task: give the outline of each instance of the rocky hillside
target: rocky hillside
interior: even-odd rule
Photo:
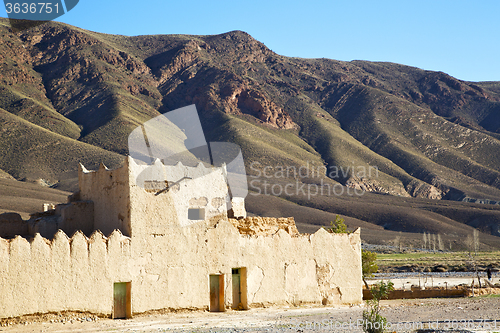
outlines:
[[[246,33],[239,31],[210,36],[164,35],[130,37],[101,34],[58,23],[51,22],[20,33],[13,33],[7,19],[0,19],[0,174],[8,174],[19,180],[35,180],[67,190],[75,190],[77,161],[93,169],[102,161],[110,167],[119,166],[127,152],[127,135],[141,123],[164,112],[195,103],[208,141],[230,141],[239,144],[244,154],[252,192],[247,200],[250,210],[259,215],[285,215],[297,205],[303,210],[295,216],[298,226],[328,225],[337,213],[345,216],[350,225],[417,234],[423,231],[461,236],[472,233],[472,225],[485,233],[484,242],[493,246],[500,238],[500,195],[500,82],[463,82],[441,72],[432,72],[397,64],[359,61],[345,62],[326,59],[288,58],[275,53]],[[302,166],[316,171],[301,175],[279,172],[283,169],[298,170]],[[366,190],[368,194],[349,196],[347,189]],[[263,197],[262,193],[269,193],[282,198]],[[315,212],[303,214],[307,207]]]

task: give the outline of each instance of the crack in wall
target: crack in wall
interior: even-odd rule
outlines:
[[[263,281],[265,277],[264,270],[259,266],[257,266],[258,270],[259,268],[262,276],[262,277],[260,281],[259,286],[255,292],[253,294],[251,301],[249,302],[250,304],[253,303],[256,295],[260,290],[263,284]]]

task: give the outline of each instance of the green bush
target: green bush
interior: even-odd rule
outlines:
[[[385,327],[387,326],[387,319],[378,313],[372,308],[371,309],[367,311],[363,311],[363,330],[368,333],[380,333],[385,331]]]
[[[334,222],[330,222],[331,226],[331,227],[327,229],[328,232],[333,233],[349,233],[349,232],[345,223],[344,224],[344,219],[338,215],[336,215],[336,218]]]
[[[363,282],[364,282],[367,289],[370,289],[365,279],[372,276],[372,275],[378,271],[378,265],[374,262],[376,262],[377,257],[376,253],[364,250],[362,250],[362,274]]]
[[[368,309],[363,311],[363,328],[364,332],[371,333],[382,333],[386,331],[385,329],[387,325],[387,319],[380,314],[380,300],[387,297],[390,291],[394,290],[393,283],[390,281],[386,283],[383,281],[381,281],[376,284],[372,285],[370,289],[373,299],[367,301]]]

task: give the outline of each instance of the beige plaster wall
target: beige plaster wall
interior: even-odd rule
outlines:
[[[94,230],[100,230],[104,235],[108,235],[116,229],[120,230],[125,236],[130,236],[131,232],[129,206],[129,178],[127,165],[115,170],[108,170],[102,163],[98,171],[87,171],[84,166],[80,164],[79,177],[80,199],[83,201],[93,201],[94,204],[93,209]]]
[[[68,235],[72,235],[77,231],[82,231],[86,236],[90,236],[94,230],[94,214],[93,210],[94,206],[93,201],[75,201],[65,204],[59,204],[52,209],[39,213],[31,214],[31,218],[27,221],[28,229],[27,235],[33,236],[38,233],[45,238],[52,239],[59,229],[64,231]],[[0,237],[6,238],[0,234]]]
[[[130,259],[130,238],[125,237],[118,231],[112,233],[109,238],[105,238],[101,233],[95,232],[89,240],[79,231],[70,239],[60,230],[51,242],[37,234],[30,242],[19,236],[11,240],[0,239],[0,317],[10,317],[26,314],[68,310],[88,311],[96,313],[110,314],[112,309],[113,282],[117,282],[121,280],[130,281],[131,277],[127,269],[127,263]]]
[[[247,271],[247,288],[248,306],[259,306],[277,304],[299,304],[303,303],[328,304],[359,304],[362,300],[360,231],[347,235],[331,234],[322,229],[312,235],[293,236],[282,229],[272,236],[255,236],[241,235],[235,227],[225,219],[215,224],[194,225],[178,228],[171,228],[169,234],[159,235],[149,235],[144,243],[136,243],[134,237],[132,241],[132,253],[136,261],[145,264],[140,276],[132,285],[133,310],[137,312],[167,307],[180,308],[207,308],[209,303],[209,274],[225,274],[226,295],[225,302],[228,307],[232,304],[231,269],[245,267]]]
[[[94,201],[76,201],[63,205],[57,205],[56,210],[56,214],[60,214],[61,223],[60,228],[68,235],[73,235],[77,231],[81,231],[89,238],[94,231]]]
[[[232,304],[231,269],[245,267],[246,271],[248,306],[310,303],[323,304],[354,304],[362,302],[361,271],[359,231],[349,235],[331,234],[321,229],[313,235],[293,236],[282,230],[271,236],[253,236],[241,235],[226,219],[212,225],[208,222],[177,228],[172,228],[168,234],[152,234],[145,236],[144,242],[137,242],[135,237],[131,239],[116,231],[107,238],[97,231],[89,240],[80,231],[70,239],[60,230],[51,242],[38,235],[29,242],[20,236],[10,241],[0,238],[0,317],[16,316],[30,313],[69,310],[89,311],[106,314],[112,313],[113,292],[112,287],[114,282],[132,282],[132,312],[141,312],[153,309],[174,308],[209,308],[209,274],[225,274],[226,283],[225,302],[228,307]]]

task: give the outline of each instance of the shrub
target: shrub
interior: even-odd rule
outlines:
[[[328,232],[333,233],[349,233],[349,232],[343,218],[338,215],[336,215],[336,218],[334,222],[330,222],[331,226],[331,227],[327,229]]]
[[[362,275],[363,281],[367,289],[370,289],[365,279],[372,276],[372,275],[378,271],[378,265],[374,262],[376,262],[376,253],[364,250],[362,250]]]
[[[364,332],[371,333],[382,333],[386,331],[387,319],[380,314],[380,300],[387,297],[390,291],[394,290],[392,281],[386,283],[383,281],[381,281],[371,287],[370,289],[373,299],[367,301],[368,309],[363,311],[363,328]]]

